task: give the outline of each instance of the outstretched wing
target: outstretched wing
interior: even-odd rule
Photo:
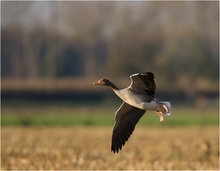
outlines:
[[[140,73],[134,74],[130,76],[131,80],[131,83],[130,88],[138,92],[145,93],[146,93],[151,96],[154,96],[156,87],[154,79],[154,77],[153,73],[149,72],[144,72],[146,73]]]
[[[142,117],[146,110],[143,110],[132,106],[124,102],[123,103],[120,108],[116,111],[115,122],[113,129],[111,151],[115,152],[119,153],[118,152],[129,138],[130,136],[133,132],[137,123],[141,117]]]

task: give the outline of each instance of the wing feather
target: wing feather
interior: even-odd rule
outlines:
[[[144,73],[140,73],[134,74],[130,76],[131,80],[131,83],[130,88],[138,92],[146,93],[151,96],[154,96],[156,87],[154,79],[154,74],[150,72],[146,72]]]
[[[113,128],[112,141],[111,151],[116,152],[118,153],[122,148],[133,132],[137,123],[141,117],[142,117],[146,110],[143,110],[132,106],[124,102],[123,103],[119,109],[117,110],[115,118],[115,123]]]

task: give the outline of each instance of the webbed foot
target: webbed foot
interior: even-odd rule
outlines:
[[[160,121],[161,123],[164,119],[162,112],[158,111],[155,112],[159,115]]]

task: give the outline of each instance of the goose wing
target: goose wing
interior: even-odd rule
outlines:
[[[156,87],[154,79],[154,74],[150,72],[146,72],[144,73],[140,73],[134,74],[130,76],[131,80],[131,83],[130,88],[138,92],[145,93],[146,93],[151,96],[154,96]]]
[[[141,117],[142,117],[146,110],[143,110],[132,106],[124,102],[123,103],[120,108],[116,111],[115,122],[113,129],[111,151],[115,152],[119,153],[118,152],[129,138],[130,136],[133,132],[137,123]]]

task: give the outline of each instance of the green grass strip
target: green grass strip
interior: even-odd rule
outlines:
[[[114,122],[114,114],[37,114],[32,115],[12,114],[1,114],[1,125],[4,126],[73,126],[77,125],[86,126],[113,126]],[[168,117],[165,117],[163,122],[159,122],[159,117],[153,113],[147,113],[139,120],[138,126],[189,126],[193,125],[198,126],[219,125],[219,115],[215,114],[186,114],[184,113],[176,115],[172,115]]]

